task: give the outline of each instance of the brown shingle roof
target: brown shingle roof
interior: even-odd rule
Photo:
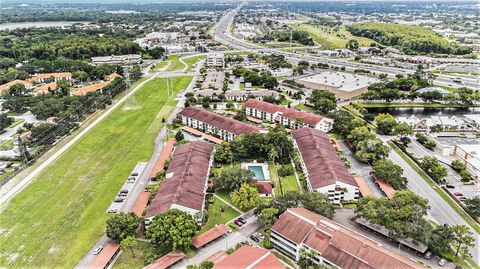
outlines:
[[[285,267],[269,250],[258,247],[243,246],[237,250],[214,265],[213,269],[228,269],[239,268],[262,269],[284,269]]]
[[[294,241],[297,243],[303,243],[311,248],[315,249],[321,256],[334,263],[342,268],[394,268],[398,269],[417,268],[422,268],[422,266],[409,259],[382,247],[380,244],[337,223],[320,215],[303,208],[290,208],[282,214],[272,227],[272,231],[290,239],[289,236],[296,233],[300,234],[296,238],[305,237],[300,242]],[[296,228],[292,223],[309,223],[307,231],[303,226],[301,229]]]
[[[183,116],[195,119],[208,124],[215,127],[237,135],[248,133],[256,133],[260,131],[259,127],[252,126],[247,124],[209,111],[205,109],[193,107],[186,107],[182,112],[178,113]]]
[[[155,197],[151,203],[145,217],[148,218],[169,210],[173,204],[180,205],[184,207],[194,209],[200,211],[203,207],[206,188],[206,183],[209,167],[210,157],[213,150],[213,146],[205,142],[195,141],[177,147],[174,151],[172,156],[172,160],[166,172],[167,178],[163,180]]]
[[[282,116],[292,120],[303,119],[303,122],[309,125],[313,126],[317,124],[322,121],[325,117],[318,115],[301,111],[286,107],[276,105],[266,102],[255,99],[250,99],[245,102],[244,106],[247,107],[263,111],[268,113],[273,114],[277,112],[281,112]]]
[[[144,267],[143,269],[165,269],[171,266],[182,259],[186,256],[183,252],[171,252],[161,257],[152,263]]]
[[[165,166],[166,161],[170,155],[174,147],[175,142],[175,138],[170,138],[167,142],[155,164],[155,165],[150,172],[149,177],[150,179],[155,178],[156,178],[158,173],[163,171]]]
[[[297,144],[308,173],[308,179],[313,189],[317,189],[323,187],[334,184],[338,181],[354,186],[358,186],[354,178],[349,172],[342,161],[337,155],[335,150],[331,144],[328,135],[321,131],[310,128],[299,128],[291,133]]]
[[[192,244],[195,248],[199,248],[205,245],[223,235],[227,234],[227,233],[229,229],[225,224],[220,224],[196,236],[192,239]]]

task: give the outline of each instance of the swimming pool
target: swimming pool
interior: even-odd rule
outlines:
[[[248,170],[254,173],[254,179],[256,179],[260,181],[265,181],[266,179],[263,171],[263,167],[259,165],[248,165]]]

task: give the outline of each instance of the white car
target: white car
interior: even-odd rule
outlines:
[[[438,265],[440,266],[444,266],[446,264],[446,260],[442,258],[442,259],[439,260]]]
[[[96,255],[98,255],[103,249],[103,247],[101,246],[97,246],[94,250],[93,254]]]

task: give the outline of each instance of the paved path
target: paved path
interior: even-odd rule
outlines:
[[[241,214],[245,213],[239,209],[225,200],[221,198],[221,197],[216,194],[212,194],[215,195],[213,196],[219,199],[221,201],[228,205],[236,211]]]

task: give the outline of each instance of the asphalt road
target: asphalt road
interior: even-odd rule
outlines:
[[[405,75],[416,72],[414,70],[392,67],[380,66],[362,63],[355,63],[342,59],[334,59],[321,57],[308,54],[304,54],[287,52],[276,49],[265,48],[255,44],[248,43],[233,37],[228,33],[228,30],[233,21],[235,16],[241,8],[242,4],[233,9],[223,16],[213,31],[214,37],[215,40],[236,49],[240,49],[256,51],[260,51],[281,54],[293,62],[297,62],[301,60],[305,60],[316,63],[322,63],[341,67],[345,67],[349,70],[358,69],[362,69],[369,70],[374,73],[385,73],[391,77],[393,77],[398,74]],[[455,76],[441,74],[437,74],[437,78],[433,81],[435,85],[452,87],[454,88],[467,87],[478,90],[480,87],[478,78],[465,77],[461,77],[462,84],[454,82]]]

